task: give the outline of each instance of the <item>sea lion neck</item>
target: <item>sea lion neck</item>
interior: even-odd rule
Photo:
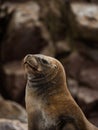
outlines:
[[[64,80],[66,79],[62,80],[62,75],[60,75],[60,71],[59,68],[57,69],[55,70],[57,71],[53,70],[47,75],[43,77],[43,74],[41,77],[37,78],[32,78],[32,75],[28,75],[27,86],[32,89],[32,91],[36,92],[36,94],[40,96],[43,95],[41,96],[46,97],[50,95],[51,93],[51,95],[58,92],[55,91],[59,90],[60,91],[64,91],[61,89],[64,89],[63,87],[61,88],[61,86],[64,86],[65,82]]]

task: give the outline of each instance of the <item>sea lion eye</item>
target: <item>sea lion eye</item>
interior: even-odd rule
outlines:
[[[44,64],[48,64],[48,61],[44,59],[42,59],[42,61]]]

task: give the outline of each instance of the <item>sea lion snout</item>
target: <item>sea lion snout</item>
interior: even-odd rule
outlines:
[[[38,63],[35,56],[31,54],[29,54],[25,56],[23,62],[26,69],[30,71],[31,70],[32,71],[33,70],[37,70],[38,68]]]
[[[32,54],[29,54],[25,56],[23,60],[24,64],[28,61],[32,59]]]

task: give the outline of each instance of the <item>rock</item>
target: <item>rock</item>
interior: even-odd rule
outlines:
[[[84,2],[88,0],[86,0],[70,0],[70,2]]]
[[[6,94],[4,90],[4,82],[3,84],[4,75],[2,67],[3,62],[2,64],[1,52],[2,48],[1,50],[2,46],[1,48],[2,45],[2,42],[5,36],[6,31],[8,23],[9,23],[12,13],[9,12],[7,6],[3,6],[2,3],[3,5],[3,1],[1,2],[0,0],[0,86],[3,86],[1,87],[0,88],[0,94],[3,93],[1,94],[5,93],[6,96]]]
[[[66,7],[65,3],[66,4],[64,0],[52,0],[48,1],[44,0],[38,1],[40,0],[35,0],[35,1],[40,7],[40,13],[41,19],[49,31],[50,34],[53,41],[56,41],[64,39],[66,35],[67,23],[66,13],[66,9],[65,5]]]
[[[86,85],[92,88],[92,89],[96,89],[94,90],[98,91],[98,65],[93,65],[92,67],[88,66],[87,66],[82,70],[81,70],[79,78],[79,80],[81,83],[82,84]]]
[[[49,44],[42,49],[40,53],[46,55],[50,56],[55,57],[56,53],[55,55],[56,51],[55,47],[52,42],[49,43]]]
[[[89,0],[93,3],[94,3],[98,4],[98,0]]]
[[[83,65],[84,61],[84,60],[81,55],[80,56],[78,52],[74,52],[70,54],[71,55],[67,57],[69,58],[63,60],[62,62],[64,66],[68,76],[69,76],[75,79],[78,79],[78,76]]]
[[[6,29],[7,31],[7,26],[9,22],[13,12],[13,10],[11,7],[9,11],[8,5],[9,6],[8,4],[2,4],[4,3],[0,4],[0,50],[1,48],[1,42],[3,39],[5,35]]]
[[[74,98],[77,98],[78,88],[79,90],[78,85],[78,84],[76,80],[69,78],[67,79],[68,85],[68,87],[71,93]]]
[[[98,3],[98,1],[96,0],[69,0],[72,2],[83,2],[94,3]]]
[[[98,127],[98,117],[92,117],[94,118],[90,118],[89,121],[93,124]]]
[[[63,41],[59,41],[55,43],[56,54],[57,56],[55,57],[65,57],[65,56],[70,54],[72,50],[67,40],[61,40]]]
[[[0,97],[0,121],[2,117],[3,118],[4,118],[12,120],[18,120],[22,122],[27,123],[27,115],[25,109],[17,103],[16,103],[12,101],[6,100]]]
[[[27,130],[27,124],[19,122],[20,121],[14,120],[0,119],[0,130]]]
[[[95,115],[93,115],[89,117],[89,121],[90,121],[95,125],[98,127],[98,112],[96,112]]]
[[[75,42],[75,47],[82,56],[88,60],[95,61],[93,62],[98,62],[98,44],[97,43],[95,44],[91,42],[88,42],[84,41],[86,42],[81,41],[83,42],[77,41],[79,42]]]
[[[41,28],[42,32],[41,32],[43,37],[48,41],[48,44],[45,46],[44,46],[40,52],[42,54],[50,56],[55,57],[56,50],[55,45],[54,45],[50,35],[46,28],[44,24],[41,24]]]
[[[84,100],[82,101],[86,103],[84,104],[90,104],[95,102],[98,101],[98,93],[97,95],[98,92],[95,90],[93,90],[89,88],[85,87],[81,87],[81,89],[80,87],[77,94],[78,96],[79,101],[80,100]]]
[[[97,92],[98,93],[96,90],[91,89],[86,86],[80,86],[78,90],[77,97],[77,102],[78,104],[85,114],[87,118],[90,118],[90,115],[94,112],[92,111],[96,111],[95,106],[96,104],[97,106],[98,98]]]
[[[24,94],[26,82],[26,78],[24,76],[25,72],[24,74],[24,70],[22,65],[22,61],[14,61],[16,62],[12,62],[4,65],[3,68],[5,76],[4,82],[5,84],[4,86],[6,91],[8,95],[7,95],[9,98],[18,102],[23,102],[24,98]]]
[[[15,0],[14,1],[10,0],[2,0],[5,2],[9,2],[16,3],[20,3],[27,2],[27,0]],[[28,1],[32,1],[30,0],[28,0]]]
[[[72,29],[72,35],[74,35],[74,37],[87,40],[89,39],[90,42],[90,40],[93,41],[98,41],[98,35],[97,37],[98,31],[98,5],[94,4],[84,3],[73,2],[71,5],[71,11],[72,13],[70,15],[70,25]]]
[[[4,88],[4,79],[5,77],[2,66],[2,63],[0,61],[0,94],[1,94],[5,93]]]
[[[85,52],[88,52],[84,54],[94,61],[98,62],[98,49],[92,49],[94,50],[91,49]]]
[[[26,54],[31,53],[40,53],[41,50],[46,46],[47,46],[50,41],[48,43],[48,39],[44,36],[46,36],[43,31],[43,26],[41,22],[40,21],[40,7],[34,2],[26,2],[22,4],[12,4],[13,7],[14,5],[14,12],[8,26],[7,33],[5,35],[5,39],[3,41],[1,51],[2,49],[2,60],[7,63],[9,61],[17,60],[21,60]]]

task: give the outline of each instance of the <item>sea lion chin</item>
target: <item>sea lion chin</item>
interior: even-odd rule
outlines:
[[[71,95],[67,87],[65,70],[61,63],[56,59],[48,56],[38,54],[34,55],[28,54],[24,59],[24,61],[23,61],[27,76],[26,94],[25,98],[26,102],[26,108],[28,115],[28,130],[98,130],[98,128],[93,125],[88,121],[80,108],[74,100]]]

